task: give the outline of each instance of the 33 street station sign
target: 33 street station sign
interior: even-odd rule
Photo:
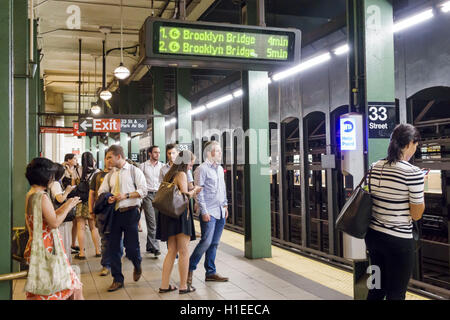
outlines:
[[[80,132],[95,132],[99,133],[116,132],[144,132],[147,128],[147,119],[105,119],[79,118],[79,128]]]

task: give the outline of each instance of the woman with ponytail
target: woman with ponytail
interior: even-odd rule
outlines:
[[[421,219],[424,209],[424,175],[422,170],[408,162],[415,153],[420,137],[418,130],[410,124],[398,124],[392,132],[388,149],[388,155],[386,159],[380,160],[373,165],[370,182],[373,203],[372,218],[365,240],[373,270],[377,270],[377,266],[381,274],[380,283],[375,283],[374,288],[369,289],[368,300],[404,300],[408,284],[414,265],[414,259],[415,243],[413,237],[413,221]]]

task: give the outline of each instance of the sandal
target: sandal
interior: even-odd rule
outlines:
[[[95,257],[102,257],[102,255],[100,254],[96,254]]]
[[[159,293],[165,293],[174,291],[178,289],[176,286],[169,285],[169,288],[165,289],[159,288]]]
[[[188,284],[187,289],[183,290],[179,290],[179,294],[184,294],[192,292],[195,292],[196,291],[195,287],[194,287],[190,285],[189,286]]]
[[[86,257],[84,256],[80,256],[79,253],[75,255],[74,258],[80,260],[86,260]]]

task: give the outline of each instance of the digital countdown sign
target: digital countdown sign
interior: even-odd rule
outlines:
[[[214,57],[224,57],[254,59],[288,60],[289,50],[289,37],[285,35],[264,34],[260,33],[240,32],[175,27],[159,26],[159,44],[157,47],[158,53],[164,53],[186,55],[194,55]]]
[[[153,65],[185,67],[226,68],[254,70],[268,70],[275,65],[284,66],[300,62],[301,34],[298,29],[265,28],[252,26],[170,20],[148,17],[140,33],[141,53],[141,62]]]

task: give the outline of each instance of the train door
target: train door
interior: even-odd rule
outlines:
[[[271,215],[271,231],[272,237],[280,239],[280,201],[279,197],[280,191],[279,185],[280,187],[279,176],[280,178],[279,170],[278,141],[278,125],[273,122],[269,122],[269,139],[270,143],[269,148],[270,159],[271,173],[270,177]]]
[[[416,267],[413,277],[418,280],[450,290],[450,236],[450,222],[449,218],[450,204],[450,94],[450,87],[435,87],[423,90],[410,97],[407,102],[407,108],[408,121],[416,126],[421,134],[421,138],[416,155],[413,160],[414,164],[420,168],[431,169],[425,179],[425,211],[422,218],[419,222],[419,228],[421,232],[420,248],[417,252]]]
[[[336,168],[332,170],[332,186],[330,186],[335,195],[335,203],[333,204],[334,208],[332,211],[335,215],[332,221],[334,226],[337,217],[346,200],[352,192],[354,182],[347,178],[345,182],[342,172],[341,164],[340,135],[340,116],[348,112],[348,105],[337,107],[330,115],[331,153],[335,154],[336,164]],[[335,244],[332,254],[343,257],[343,253],[342,232],[338,232],[335,230],[333,240]]]
[[[321,112],[314,112],[304,117],[304,123],[305,165],[305,170],[307,174],[306,180],[307,186],[306,191],[307,207],[306,205],[307,215],[307,223],[309,223],[309,241],[308,243],[310,248],[328,253],[329,249],[328,215],[326,171],[322,166],[321,161],[321,155],[326,153],[325,118],[325,114]]]
[[[302,245],[302,225],[301,202],[301,192],[300,185],[302,178],[300,167],[300,151],[299,128],[299,118],[289,118],[282,121],[280,133],[281,137],[281,158],[282,163],[280,176],[286,178],[282,182],[284,190],[282,202],[283,208],[283,213],[281,221],[283,234],[283,240],[299,245]]]

